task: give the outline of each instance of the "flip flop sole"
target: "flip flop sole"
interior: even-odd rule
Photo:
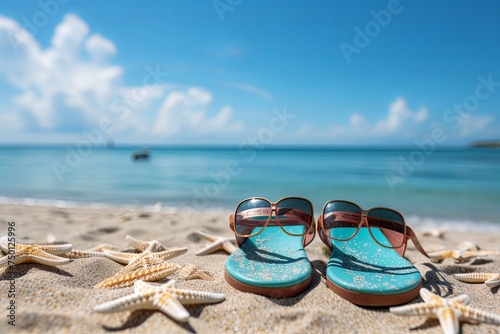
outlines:
[[[402,304],[417,298],[422,282],[421,274],[410,262],[399,255],[394,249],[384,248],[374,242],[367,229],[362,228],[355,237],[347,242],[333,241],[333,251],[326,270],[326,279],[328,287],[341,297],[355,304],[367,306],[388,306]],[[384,235],[379,229],[372,229],[372,233],[376,236],[377,240],[383,240]]]
[[[334,292],[341,297],[345,299],[354,304],[365,306],[379,307],[390,306],[398,305],[407,303],[417,298],[422,285],[421,283],[411,290],[406,292],[394,295],[387,295],[373,294],[361,293],[345,289],[339,286],[334,283],[327,277],[326,282],[328,287]]]
[[[299,294],[308,288],[311,282],[312,268],[302,244],[302,237],[286,235],[279,226],[269,226],[258,235],[249,238],[234,252],[228,257],[225,267],[225,278],[230,285],[239,290],[263,295],[276,298],[290,297]],[[292,226],[291,228],[304,229],[299,226]],[[298,229],[295,233],[301,233]]]
[[[228,283],[233,287],[238,290],[245,292],[257,294],[273,298],[285,298],[292,297],[298,295],[308,289],[310,285],[312,280],[312,276],[310,276],[303,282],[297,285],[292,286],[288,287],[280,287],[270,288],[255,286],[243,283],[235,279],[225,270],[225,278]]]

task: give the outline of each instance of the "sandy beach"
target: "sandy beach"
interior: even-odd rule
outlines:
[[[428,320],[424,317],[401,317],[389,313],[388,308],[369,308],[356,306],[337,296],[326,287],[324,275],[327,259],[323,245],[318,237],[305,249],[314,268],[312,284],[306,292],[296,297],[285,299],[274,299],[238,291],[228,285],[224,279],[224,264],[228,255],[222,251],[206,256],[196,256],[195,252],[207,245],[193,233],[197,228],[212,234],[230,237],[232,233],[227,224],[229,212],[213,212],[207,213],[182,211],[150,212],[117,208],[65,208],[12,205],[0,205],[0,235],[7,234],[8,222],[15,222],[16,240],[31,240],[41,242],[51,241],[72,243],[74,249],[85,250],[105,242],[132,251],[124,236],[131,235],[142,240],[157,240],[169,247],[189,247],[187,253],[170,261],[182,264],[193,264],[207,270],[215,280],[178,280],[177,287],[226,294],[226,300],[220,303],[185,307],[192,316],[186,324],[180,323],[157,311],[142,311],[101,314],[92,311],[96,305],[132,293],[133,287],[111,290],[93,289],[94,285],[113,275],[123,266],[107,258],[93,258],[75,259],[70,263],[56,268],[38,264],[24,264],[15,267],[15,327],[8,325],[7,310],[9,300],[7,293],[10,284],[4,270],[0,271],[1,333],[161,333],[362,333],[442,333],[438,320]],[[457,281],[450,275],[463,272],[500,272],[500,257],[481,258],[457,264],[451,258],[439,263],[432,263],[424,257],[410,244],[405,256],[421,271],[425,287],[446,298],[466,293],[472,298],[470,305],[491,312],[500,313],[500,301],[497,288],[490,288],[483,284],[468,284]],[[442,246],[453,248],[461,242],[471,240],[485,249],[499,249],[499,234],[449,231],[441,238],[421,235],[423,231],[415,227],[416,232],[426,250]],[[474,324],[462,323],[462,333],[500,333],[500,327],[486,324]]]

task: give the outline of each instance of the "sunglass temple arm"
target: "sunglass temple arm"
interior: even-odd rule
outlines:
[[[420,243],[416,235],[412,229],[407,225],[406,226],[406,234],[412,241],[415,246],[420,252],[421,253],[428,258],[430,258],[429,256]]]

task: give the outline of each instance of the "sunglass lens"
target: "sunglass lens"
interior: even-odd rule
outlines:
[[[355,234],[362,219],[362,212],[360,208],[352,203],[340,201],[330,201],[325,207],[323,213],[323,224],[326,231],[329,231],[329,236],[334,239],[342,241],[350,239]]]
[[[308,231],[313,218],[313,211],[312,204],[306,200],[298,198],[288,198],[277,203],[277,214],[280,226],[288,233],[294,235],[304,235]]]
[[[236,210],[235,225],[236,233],[241,236],[250,236],[255,234],[259,232],[265,225],[271,212],[271,205],[268,201],[261,199],[249,199],[239,204]]]
[[[397,212],[387,209],[373,209],[368,212],[367,218],[370,231],[375,240],[386,247],[397,248],[403,245],[405,234],[405,225],[403,217]]]

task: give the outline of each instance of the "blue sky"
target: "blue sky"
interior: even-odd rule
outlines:
[[[97,1],[61,0],[19,1],[11,0],[0,3],[0,142],[73,143],[86,139],[85,133],[112,140],[117,143],[164,144],[239,144],[255,137],[265,144],[374,145],[412,145],[427,138],[437,129],[442,129],[445,138],[440,145],[463,145],[475,140],[499,139],[500,111],[500,26],[498,1],[417,1],[227,1]],[[293,115],[284,123],[275,120],[279,113]]]

